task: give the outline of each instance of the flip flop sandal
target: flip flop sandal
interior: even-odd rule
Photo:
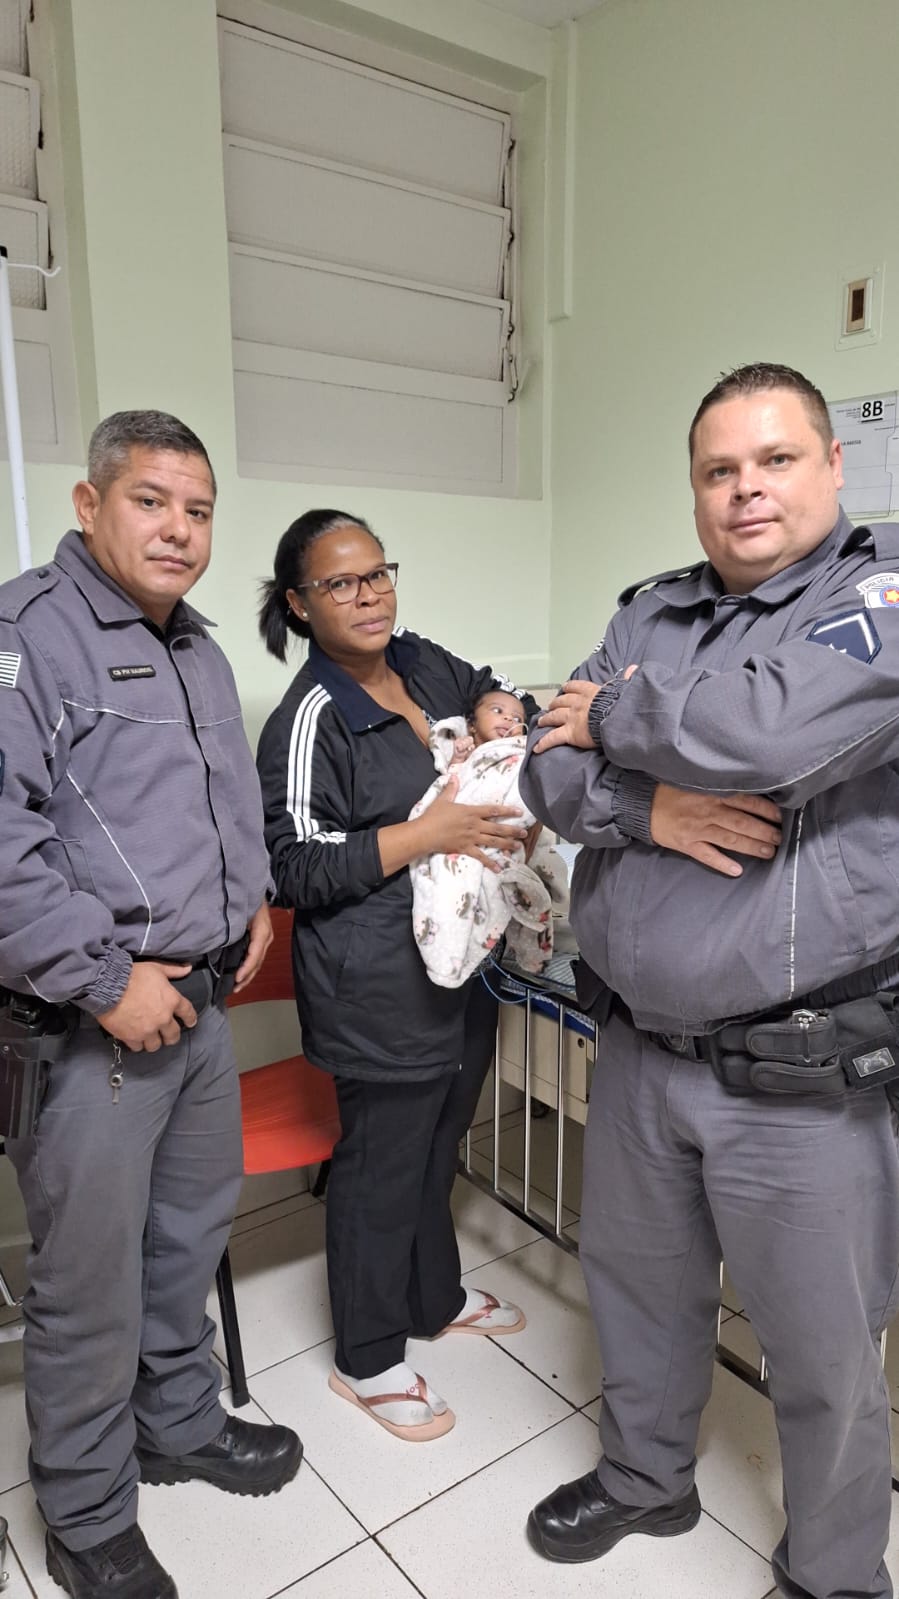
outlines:
[[[328,1377],[328,1385],[334,1393],[370,1415],[373,1420],[402,1441],[419,1442],[431,1441],[446,1434],[455,1426],[456,1416],[448,1407],[438,1415],[434,1413],[427,1398],[427,1384],[418,1373],[415,1387],[409,1390],[364,1397],[357,1394],[333,1370]],[[379,1407],[400,1406],[414,1407],[421,1404],[432,1419],[418,1424],[404,1423],[390,1419],[386,1414],[379,1414]]]
[[[526,1325],[526,1318],[523,1311],[512,1305],[508,1307],[518,1310],[517,1320],[513,1323],[505,1325],[489,1325],[489,1318],[497,1310],[504,1307],[505,1303],[487,1291],[481,1290],[486,1301],[482,1308],[452,1322],[445,1328],[440,1336],[450,1333],[460,1333],[494,1337],[510,1335],[522,1331]]]

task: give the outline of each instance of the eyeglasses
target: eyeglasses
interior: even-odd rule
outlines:
[[[327,592],[336,604],[351,604],[359,595],[362,584],[367,584],[374,594],[386,594],[395,589],[398,575],[398,562],[382,564],[365,575],[343,574],[328,578],[313,580],[308,583],[297,586],[297,592],[310,588]]]

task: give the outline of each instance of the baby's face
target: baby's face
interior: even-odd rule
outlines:
[[[525,733],[525,727],[521,704],[515,696],[504,691],[490,692],[479,703],[471,719],[471,728],[476,744],[480,745],[493,740]]]

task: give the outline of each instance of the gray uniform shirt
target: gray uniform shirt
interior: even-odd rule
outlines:
[[[899,952],[899,528],[891,524],[854,529],[843,515],[816,551],[743,596],[727,595],[708,563],[626,595],[603,643],[573,676],[603,684],[634,662],[640,671],[603,698],[597,751],[561,747],[534,757],[532,732],[519,786],[525,803],[566,838],[583,844],[572,875],[571,918],[584,958],[647,1030],[702,1032],[723,1018],[754,1014]],[[767,794],[784,808],[782,844],[772,862],[739,857],[743,876],[732,880],[650,840],[649,809],[656,781],[705,792]]]
[[[258,782],[229,665],[197,612],[181,601],[164,633],[146,620],[134,603],[94,561],[76,531],[63,538],[53,562],[0,586],[0,983],[58,1002],[72,1000],[95,1015],[122,997],[134,956],[193,959],[239,937],[265,897],[269,879]]]

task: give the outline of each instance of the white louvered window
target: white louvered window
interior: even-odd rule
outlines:
[[[269,32],[224,19],[219,23],[238,458],[246,475],[498,494],[515,493],[511,166],[512,139],[509,114]]]
[[[10,263],[34,263],[46,269],[51,265],[51,239],[58,245],[48,200],[59,174],[44,148],[42,90],[32,59],[46,51],[49,67],[49,28],[47,0],[42,0],[33,19],[31,0],[0,0],[0,239]],[[22,434],[26,457],[33,461],[78,459],[81,448],[76,436],[75,388],[67,289],[61,279],[45,280],[40,273],[12,266],[9,273]],[[6,427],[0,403],[0,454],[6,455]],[[53,253],[61,260],[63,252],[55,247]]]

